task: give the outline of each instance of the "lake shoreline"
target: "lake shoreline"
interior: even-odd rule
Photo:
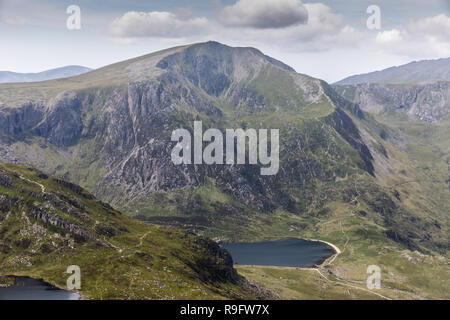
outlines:
[[[85,297],[79,292],[72,290],[69,289],[47,280],[42,278],[38,278],[26,275],[20,274],[21,275],[14,274],[11,274],[3,276],[6,277],[10,277],[15,279],[13,280],[15,280],[13,284],[9,284],[3,285],[5,284],[0,284],[0,289],[3,289],[12,287],[16,285],[16,280],[20,278],[22,278],[39,281],[46,285],[47,285],[56,289],[63,290],[63,291],[78,295],[79,297],[80,298],[76,300],[85,300]]]
[[[330,261],[330,264],[342,251],[335,245],[331,243],[324,240],[316,239],[302,238],[292,237],[283,238],[267,239],[260,241],[246,241],[240,242],[216,241],[219,244],[230,253],[234,261],[237,261],[233,264],[236,266],[248,265],[259,266],[263,266],[284,267],[302,269],[318,269],[323,267],[327,265],[327,261]],[[269,243],[273,242],[288,241],[292,240],[304,242],[311,244],[314,243],[319,243],[327,248],[330,252],[322,257],[314,261],[307,265],[295,265],[273,264],[268,263],[259,261],[254,263],[247,263],[248,261],[244,262],[241,260],[235,260],[236,255],[240,255],[233,252],[233,249],[228,246],[233,245],[242,245],[261,244],[264,242]],[[292,253],[293,255],[296,253]]]
[[[320,242],[325,244],[332,248],[334,250],[334,254],[324,259],[324,260],[317,264],[317,267],[313,267],[313,269],[317,269],[321,267],[324,267],[326,262],[330,259],[333,258],[333,261],[341,252],[341,250],[335,245],[329,242],[323,240],[315,239],[304,239],[304,240],[316,242]]]

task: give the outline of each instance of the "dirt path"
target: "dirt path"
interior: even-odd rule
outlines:
[[[342,285],[367,292],[378,296],[386,300],[392,300],[392,299],[373,291],[368,289],[363,288],[356,286],[351,285],[347,283],[346,284],[344,280],[331,280],[321,273],[319,269],[313,269],[315,270],[319,273],[321,277],[323,277],[326,281],[331,282],[335,282],[341,285]]]
[[[37,185],[40,186],[42,193],[45,193],[46,188],[45,187],[45,186],[37,182],[26,178],[21,175],[20,176],[21,179],[26,181]]]
[[[138,246],[142,246],[143,245],[143,241],[147,235],[148,235],[153,231],[148,231],[148,232],[141,236],[140,238],[140,242]]]

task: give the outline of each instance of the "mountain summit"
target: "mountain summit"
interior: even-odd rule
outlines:
[[[345,141],[349,146],[336,146],[336,151],[352,169],[359,168],[373,174],[372,156],[362,141],[357,129],[343,108],[347,106],[325,82],[296,73],[293,69],[253,48],[232,48],[213,41],[169,49],[102,68],[80,76],[30,85],[14,84],[0,86],[0,101],[4,104],[0,110],[0,132],[4,138],[3,159],[13,162],[27,163],[82,184],[98,195],[118,206],[134,207],[137,202],[148,201],[160,192],[171,192],[177,190],[196,190],[213,178],[216,182],[217,192],[230,194],[232,198],[244,200],[259,210],[273,211],[282,202],[296,210],[296,200],[282,190],[288,179],[300,187],[315,176],[327,179],[328,174],[318,157],[308,169],[304,163],[320,156],[321,150],[301,161],[308,146],[301,136],[310,130],[318,131],[311,138],[324,148],[337,139]],[[233,128],[276,128],[282,131],[281,143],[286,163],[284,170],[271,181],[261,178],[253,166],[176,166],[170,161],[171,131],[181,127],[191,130],[194,120],[202,119],[206,126],[220,129]],[[39,151],[19,155],[10,145],[33,140]],[[155,208],[155,203],[138,206]],[[318,130],[319,126],[326,126],[329,130]],[[70,156],[61,156],[68,151]]]

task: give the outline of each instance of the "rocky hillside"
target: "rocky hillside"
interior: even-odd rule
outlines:
[[[450,113],[450,81],[438,81],[424,84],[369,84],[343,85],[335,86],[336,91],[340,93],[345,98],[357,104],[364,110],[375,113],[390,112],[397,112],[405,115],[411,119],[419,119],[428,122],[436,122],[441,120],[447,118]]]
[[[0,157],[3,161],[27,164],[82,185],[100,198],[125,211],[146,220],[191,227],[218,235],[240,239],[263,217],[271,217],[280,212],[298,216],[329,218],[328,203],[360,203],[354,198],[361,198],[378,223],[383,226],[385,239],[392,239],[411,248],[442,248],[448,245],[437,228],[432,217],[408,211],[395,196],[394,192],[379,185],[375,177],[381,177],[390,158],[383,141],[372,123],[365,123],[363,112],[357,106],[345,100],[323,81],[294,72],[291,68],[253,48],[233,48],[214,42],[209,42],[170,49],[116,64],[73,78],[49,81],[42,84],[12,84],[0,86],[0,138]],[[204,128],[263,128],[280,130],[280,170],[276,176],[260,176],[260,165],[174,165],[169,157],[174,144],[171,140],[171,131],[181,127],[192,131],[194,120],[202,120]],[[308,221],[301,228],[313,228],[314,221]],[[364,181],[363,190],[356,187],[356,181]],[[407,220],[412,215],[416,222]]]
[[[403,65],[395,67],[391,67],[383,70],[360,75],[351,76],[336,83],[336,85],[352,85],[366,83],[391,84],[410,83],[418,83],[440,81],[450,81],[450,58],[444,58],[446,59],[428,60],[416,61]]]
[[[0,88],[0,95],[5,103],[0,110],[1,133],[4,142],[0,154],[4,161],[26,163],[82,184],[102,198],[121,208],[134,207],[136,202],[156,192],[194,189],[206,183],[208,177],[214,179],[218,191],[238,200],[245,200],[259,210],[272,210],[279,205],[294,208],[304,200],[295,201],[288,193],[286,186],[289,180],[299,188],[315,177],[325,180],[335,176],[348,174],[346,168],[335,174],[324,167],[347,165],[348,170],[362,170],[372,174],[371,154],[362,141],[357,129],[344,109],[336,109],[335,102],[324,92],[331,89],[321,81],[298,74],[283,64],[267,57],[253,48],[231,48],[212,42],[162,52],[76,77],[66,81],[48,83],[40,93],[46,98],[20,103],[22,95],[9,102],[8,91],[24,92],[24,97],[39,89],[32,86],[5,86]],[[278,128],[282,130],[282,159],[286,164],[279,176],[262,179],[254,166],[229,167],[189,166],[174,166],[170,159],[170,152],[174,145],[170,140],[171,131],[179,127],[192,128],[195,119],[202,119],[206,126],[222,129],[246,127],[261,128]],[[331,152],[341,159],[340,165],[325,161],[325,152]],[[119,83],[111,84],[108,77],[112,77]],[[307,143],[305,139],[313,139],[316,143]],[[337,146],[338,140],[347,144]],[[307,153],[308,148],[318,149]],[[16,149],[19,145],[23,152]]]
[[[0,163],[0,276],[17,275],[38,278],[64,288],[68,277],[66,270],[69,265],[78,265],[81,270],[81,293],[84,298],[103,299],[190,299],[257,298],[256,290],[249,286],[245,280],[236,274],[230,255],[214,242],[178,230],[148,225],[124,215],[96,198],[80,187],[59,178],[54,178],[30,168]]]

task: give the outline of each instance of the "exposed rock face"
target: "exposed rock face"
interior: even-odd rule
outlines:
[[[364,83],[392,84],[407,83],[417,83],[432,82],[440,80],[450,81],[450,58],[442,58],[444,59],[429,60],[415,61],[401,66],[388,68],[383,70],[360,75],[351,76],[336,83],[338,85],[354,85]]]
[[[0,107],[0,135],[10,137],[16,139],[22,139],[28,134],[30,134],[30,130],[39,123],[42,119],[44,114],[43,107],[40,103],[27,103],[21,107],[17,108]]]
[[[86,230],[80,227],[73,223],[66,221],[57,214],[51,214],[37,208],[35,208],[28,211],[28,216],[35,219],[40,220],[45,224],[54,226],[62,229],[68,232],[70,232],[77,236],[79,239],[84,241],[88,239],[94,239],[95,237]]]
[[[191,267],[198,272],[202,281],[229,281],[236,284],[241,278],[233,267],[233,261],[231,256],[228,251],[223,248],[215,242],[211,240],[202,238],[198,238],[195,244],[204,250],[204,257],[196,262],[198,263]]]
[[[33,220],[26,218],[27,223],[37,220],[47,226],[51,226],[55,227],[54,231],[58,231],[63,235],[70,233],[79,241],[95,240],[100,236],[112,237],[120,234],[120,232],[110,225],[101,222],[97,222],[90,218],[91,212],[78,200],[73,196],[68,193],[61,192],[36,192],[21,188],[16,190],[18,197],[13,197],[0,193],[0,221],[4,219],[4,214],[12,214],[21,215],[23,219],[26,216]],[[23,179],[21,175],[5,171],[0,168],[0,187],[6,187],[9,192],[15,191],[15,184],[13,179]],[[68,189],[76,195],[84,199],[91,200],[95,198],[78,186],[60,179],[52,178],[52,181]],[[117,215],[116,211],[104,204],[102,210],[110,215]],[[37,175],[42,179],[50,179],[47,175],[40,173]],[[93,231],[87,230],[93,226]]]
[[[81,102],[75,93],[67,92],[63,92],[57,96],[54,100],[49,103],[46,119],[42,125],[38,126],[37,131],[38,135],[47,138],[48,142],[59,147],[65,147],[77,142],[81,135],[83,127],[81,116]]]
[[[75,165],[69,166],[62,161],[49,168],[48,164],[28,158],[3,145],[3,160],[35,165],[53,174],[58,172],[74,182],[81,182],[86,179],[97,179],[97,183],[90,188],[95,194],[117,206],[124,207],[153,196],[157,192],[171,192],[177,190],[194,190],[211,178],[220,191],[257,210],[271,211],[280,206],[296,213],[301,206],[291,193],[296,192],[305,193],[299,197],[307,197],[314,180],[326,181],[349,172],[342,171],[342,164],[351,171],[364,170],[374,176],[373,159],[349,114],[360,116],[357,109],[339,96],[324,82],[296,73],[289,67],[252,48],[232,48],[213,42],[186,47],[157,59],[144,58],[140,64],[158,75],[152,78],[132,81],[125,84],[79,90],[66,90],[48,101],[31,104],[16,108],[0,108],[0,123],[5,123],[2,133],[13,143],[40,138],[60,152],[69,152],[63,156]],[[182,127],[192,131],[194,119],[202,119],[205,123],[205,131],[209,127],[222,129],[248,127],[243,118],[252,121],[255,128],[280,129],[282,170],[275,176],[261,176],[259,166],[251,165],[232,166],[226,165],[174,165],[169,157],[174,144],[170,140],[172,130]],[[180,210],[195,210],[202,206],[201,199],[188,198],[189,205]],[[214,210],[223,211],[223,204],[217,203]],[[92,164],[101,170],[89,171]],[[52,159],[63,159],[58,152]],[[337,146],[337,140],[343,141],[345,145]],[[341,164],[336,163],[335,158],[341,159]],[[302,112],[308,115],[302,118]]]
[[[364,110],[374,112],[381,112],[386,110],[390,110],[404,113],[413,119],[419,119],[429,122],[436,122],[448,116],[450,112],[450,82],[446,81],[439,81],[437,82],[422,84],[406,84],[402,85],[386,84],[360,84],[352,86],[335,86],[336,90],[344,96],[360,106]]]
[[[12,186],[12,180],[9,176],[5,174],[0,170],[0,186],[6,187],[7,188],[11,188]]]
[[[36,103],[30,102],[18,108],[0,108],[0,134],[12,138],[11,142],[15,140],[22,140],[29,137],[38,136],[46,138],[48,142],[58,147],[65,147],[73,144],[77,142],[81,135],[83,126],[81,116],[81,103],[75,93],[63,92],[45,106],[41,103]]]

